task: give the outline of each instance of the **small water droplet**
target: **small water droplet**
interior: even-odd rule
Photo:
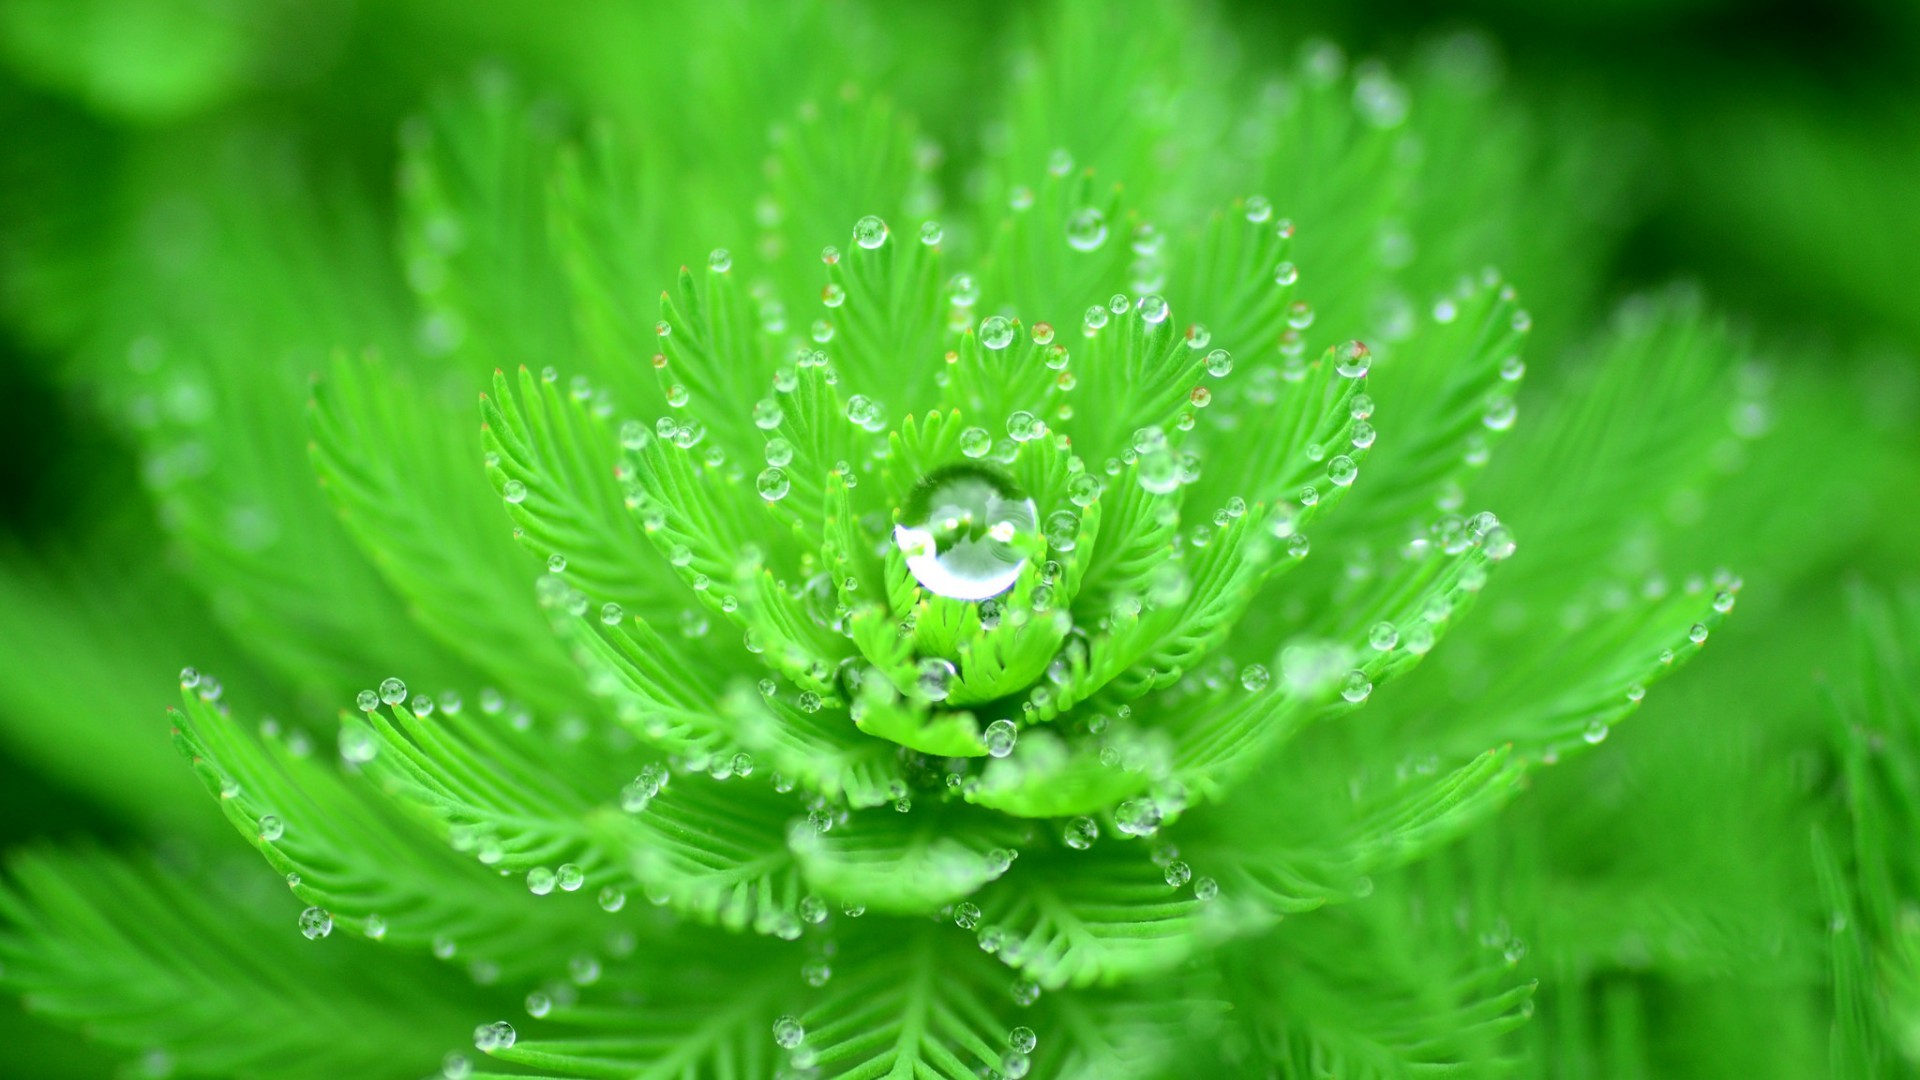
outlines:
[[[1369,348],[1362,342],[1354,340],[1333,347],[1330,351],[1338,374],[1347,378],[1360,378],[1368,374],[1371,362],[1371,354]]]
[[[716,248],[711,251],[708,260],[709,269],[715,272],[724,273],[730,270],[732,265],[732,257],[730,251],[724,248]]]
[[[991,350],[1002,350],[1010,345],[1015,335],[1014,323],[1003,316],[996,315],[988,317],[981,322],[978,334],[981,344]]]
[[[776,1044],[782,1048],[790,1050],[800,1045],[805,1036],[805,1031],[800,1021],[792,1015],[782,1015],[774,1022],[772,1030]]]
[[[978,928],[981,917],[981,909],[975,904],[971,902],[963,902],[954,907],[954,922],[960,929],[971,930]]]
[[[1063,825],[1063,841],[1071,849],[1081,851],[1091,848],[1098,838],[1099,834],[1098,824],[1090,817],[1081,816],[1072,818]]]
[[[1136,467],[1136,479],[1142,488],[1152,494],[1169,494],[1178,489],[1181,483],[1181,476],[1178,461],[1170,451],[1162,445],[1139,455]]]
[[[886,242],[889,232],[887,225],[882,219],[874,215],[868,215],[861,218],[854,226],[853,239],[862,248],[871,250],[878,248]]]
[[[1059,552],[1069,552],[1076,548],[1080,522],[1079,516],[1071,511],[1063,509],[1054,512],[1048,516],[1045,522],[1043,532],[1050,548]]]
[[[1364,671],[1355,668],[1347,674],[1341,683],[1341,694],[1346,701],[1357,704],[1366,700],[1372,691],[1373,685]]]
[[[1358,467],[1351,457],[1343,454],[1335,456],[1328,461],[1327,472],[1329,479],[1335,484],[1342,487],[1350,486],[1357,478]]]
[[[373,760],[377,754],[379,746],[373,734],[364,727],[352,726],[344,726],[340,729],[338,740],[340,754],[343,760],[353,764],[364,764]]]
[[[333,920],[330,913],[320,907],[308,907],[300,914],[298,922],[300,931],[308,940],[316,940],[330,935],[333,928]]]
[[[865,395],[856,394],[849,398],[845,407],[845,414],[849,421],[867,431],[876,431],[885,427],[884,411],[879,403]]]
[[[950,278],[947,285],[947,296],[950,303],[956,307],[966,308],[974,305],[979,300],[980,290],[977,280],[971,274],[959,273]]]
[[[1108,228],[1104,214],[1096,208],[1088,207],[1074,212],[1067,220],[1065,228],[1067,242],[1075,251],[1090,252],[1102,247],[1108,236]]]
[[[1399,645],[1400,635],[1394,624],[1388,621],[1380,621],[1371,627],[1369,633],[1369,643],[1372,648],[1381,652],[1390,652]]]
[[[996,758],[1005,758],[1011,754],[1018,740],[1018,728],[1014,722],[1003,718],[990,723],[984,732],[983,740],[989,754]]]
[[[977,459],[986,456],[992,448],[992,436],[985,428],[974,426],[963,430],[959,437],[959,446],[965,457]]]
[[[944,701],[950,695],[952,680],[956,673],[955,665],[943,658],[929,657],[919,662],[915,685],[922,695],[932,702]]]
[[[490,1053],[497,1050],[508,1049],[514,1045],[517,1035],[511,1024],[502,1020],[478,1026],[474,1032],[474,1042],[477,1049]]]

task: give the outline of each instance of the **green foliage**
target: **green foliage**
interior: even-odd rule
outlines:
[[[1824,374],[1777,373],[1688,287],[1635,295],[1595,318],[1601,228],[1555,196],[1613,180],[1586,135],[1566,152],[1479,77],[1470,39],[1450,38],[1398,75],[1319,41],[1289,54],[1232,45],[1232,18],[1174,2],[1132,10],[1061,0],[984,33],[941,11],[722,3],[640,14],[590,5],[565,28],[515,12],[443,14],[449,33],[510,46],[466,80],[394,91],[412,108],[373,172],[245,116],[145,139],[105,256],[68,262],[36,235],[0,297],[105,414],[136,471],[58,552],[0,540],[0,733],[148,842],[19,849],[0,875],[0,979],[38,1013],[132,1057],[134,1076],[1069,1077],[1741,1074],[1757,1032],[1779,1036],[1777,1069],[1893,1077],[1917,1067],[1914,823],[1920,605],[1855,590],[1859,667],[1820,714],[1799,692],[1831,611],[1795,612],[1855,552],[1905,535],[1849,503],[1914,488],[1908,458],[1857,436]],[[149,124],[246,92],[282,26],[212,8],[146,12],[180,54],[161,58],[117,19],[63,51],[36,5],[0,18],[0,42],[25,77]],[[990,78],[927,60],[930,42],[980,32],[993,43]],[[187,767],[149,758],[167,729],[138,717],[183,662],[170,736]],[[639,25],[662,46],[646,65],[606,40]],[[194,775],[253,859],[191,802]],[[71,276],[103,287],[46,305]]]

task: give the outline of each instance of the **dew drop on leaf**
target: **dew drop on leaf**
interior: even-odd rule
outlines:
[[[871,250],[878,248],[886,242],[889,230],[885,222],[876,215],[868,215],[861,218],[854,226],[853,239],[862,248]]]
[[[1108,236],[1108,228],[1104,214],[1096,208],[1088,207],[1074,212],[1067,220],[1065,228],[1067,243],[1075,250],[1081,252],[1092,252],[1103,246]]]
[[[1036,531],[1037,510],[1032,500],[1024,496],[1009,480],[985,468],[957,464],[934,472],[920,483],[901,510],[893,538],[915,580],[930,592],[951,599],[977,601],[998,595],[1013,586],[1028,559],[1014,542],[1016,537]]]
[[[317,907],[309,907],[300,914],[298,924],[301,932],[309,941],[329,936],[333,928],[333,917],[324,909]]]
[[[1091,848],[1098,838],[1099,830],[1097,823],[1089,817],[1080,816],[1070,819],[1063,828],[1063,842],[1071,849],[1081,851]]]
[[[1371,359],[1371,352],[1364,343],[1354,340],[1335,346],[1330,350],[1337,374],[1347,378],[1359,378],[1365,376],[1370,369]]]
[[[1390,652],[1398,646],[1400,639],[1398,631],[1393,622],[1381,621],[1373,625],[1369,631],[1369,644],[1376,650],[1382,652]]]
[[[926,699],[933,702],[944,701],[951,693],[951,683],[955,673],[955,666],[949,661],[934,656],[920,660],[916,681],[917,688]]]
[[[778,467],[769,467],[758,474],[756,481],[756,488],[761,498],[770,503],[778,502],[788,494],[791,485],[788,477],[784,470]]]
[[[1010,414],[1006,424],[1009,437],[1016,442],[1027,442],[1038,438],[1045,433],[1045,427],[1031,412],[1020,410]]]
[[[978,337],[982,345],[991,350],[1003,350],[1011,344],[1015,335],[1014,324],[1004,316],[994,315],[983,320],[980,325]]]
[[[993,721],[986,729],[983,735],[984,743],[989,754],[996,758],[1004,758],[1010,755],[1018,740],[1018,728],[1013,721],[1004,718]]]
[[[1341,685],[1341,694],[1346,701],[1357,704],[1366,700],[1373,689],[1373,685],[1364,671],[1356,669],[1347,674]]]
[[[1328,461],[1327,470],[1328,478],[1335,484],[1343,487],[1351,485],[1357,477],[1358,468],[1352,458],[1346,455],[1336,455]]]
[[[555,874],[551,869],[544,867],[533,867],[526,873],[526,882],[528,890],[535,896],[544,896],[549,894],[553,891],[555,884]]]

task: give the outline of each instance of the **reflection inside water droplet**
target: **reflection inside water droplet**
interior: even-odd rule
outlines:
[[[962,464],[938,470],[926,477],[911,495],[894,530],[894,540],[906,560],[907,567],[922,587],[947,598],[971,601],[994,597],[1013,586],[1028,558],[1012,541],[1019,535],[1036,531],[1038,509],[1008,479],[985,468]]]

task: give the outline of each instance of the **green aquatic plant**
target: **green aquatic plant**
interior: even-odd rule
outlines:
[[[286,145],[249,131],[216,143],[214,197],[186,209],[199,272],[99,299],[90,354],[124,365],[104,396],[124,419],[181,575],[142,584],[143,604],[62,600],[78,570],[9,577],[16,614],[68,608],[15,662],[74,651],[124,613],[127,655],[203,649],[181,679],[171,738],[226,820],[272,869],[228,861],[198,815],[164,810],[189,855],[45,849],[15,855],[0,892],[0,976],[38,1011],[140,1057],[137,1071],[240,1076],[863,1077],[1534,1074],[1546,1052],[1524,1033],[1541,975],[1489,882],[1495,860],[1462,851],[1545,771],[1592,751],[1715,637],[1743,582],[1700,552],[1717,491],[1743,474],[1775,420],[1770,377],[1687,289],[1633,298],[1598,332],[1557,328],[1554,371],[1523,398],[1535,321],[1515,284],[1479,261],[1505,250],[1562,298],[1585,288],[1529,238],[1582,242],[1524,167],[1531,135],[1485,95],[1476,43],[1457,39],[1405,82],[1320,44],[1286,67],[1173,84],[1208,40],[1178,11],[1107,41],[1098,9],[1066,4],[1014,81],[982,146],[943,151],[885,97],[833,85],[759,101],[750,49],[717,75],[740,130],[717,134],[670,109],[586,120],[489,67],[401,129],[395,242],[370,198],[314,184]],[[166,789],[143,764],[104,764],[78,779],[144,805]],[[832,56],[839,27],[802,21],[795,34]],[[1882,936],[1904,926],[1870,893]],[[102,550],[152,541],[137,523]]]

